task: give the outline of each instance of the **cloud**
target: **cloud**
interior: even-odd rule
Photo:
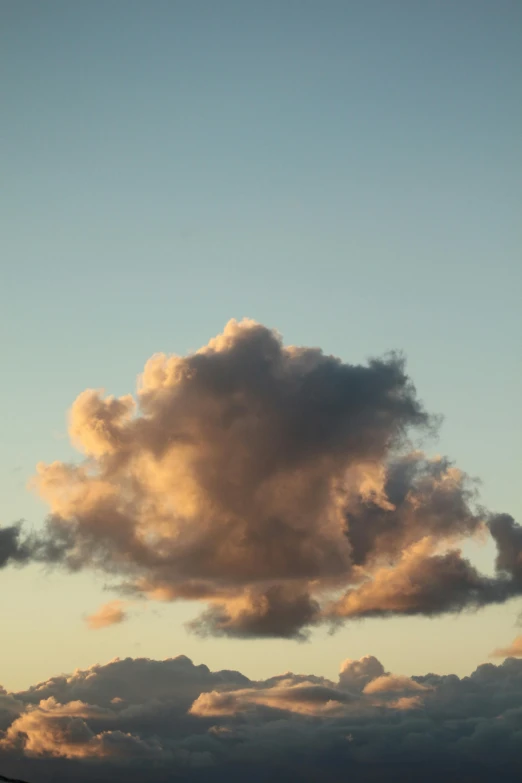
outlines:
[[[519,589],[522,585],[522,527],[516,523],[512,517],[507,514],[498,515],[491,519],[489,526],[492,535],[496,543],[498,552],[496,562],[496,567],[499,572],[504,574],[511,579]]]
[[[427,539],[406,549],[393,566],[379,568],[360,586],[350,590],[326,611],[333,617],[344,617],[386,616],[395,614],[412,615],[433,615],[502,602],[516,593],[511,582],[482,575],[456,549],[439,554],[432,554],[435,545],[432,539]]]
[[[16,717],[23,711],[24,707],[23,703],[14,698],[12,694],[9,694],[0,686],[0,733],[7,728]]]
[[[340,691],[333,686],[320,685],[307,681],[295,683],[291,677],[280,681],[268,688],[253,688],[229,692],[214,691],[200,695],[192,705],[190,713],[199,716],[215,716],[234,715],[249,710],[253,707],[259,705],[290,712],[308,715],[334,714],[345,705],[353,701],[353,697],[348,693]]]
[[[127,619],[127,614],[123,608],[124,604],[119,599],[102,605],[96,612],[86,617],[86,621],[89,628],[95,630],[121,623]]]
[[[365,687],[370,681],[385,675],[385,671],[380,661],[373,656],[367,655],[358,660],[346,659],[341,665],[339,676],[339,682],[341,686],[345,686],[350,690],[363,691]]]
[[[181,655],[175,658],[159,661],[143,658],[117,658],[105,665],[96,664],[84,670],[76,670],[71,676],[61,675],[37,684],[19,694],[22,702],[36,705],[42,700],[52,698],[59,702],[78,701],[96,704],[108,709],[114,709],[114,704],[118,704],[122,709],[131,704],[142,704],[150,700],[155,702],[165,698],[170,704],[179,704],[182,714],[186,711],[194,699],[202,692],[230,686],[238,688],[249,684],[250,679],[235,671],[212,672],[203,664],[195,666],[188,657]]]
[[[315,780],[319,771],[327,782],[344,777],[357,781],[397,780],[408,771],[434,782],[447,770],[446,780],[489,781],[494,770],[503,769],[503,780],[514,781],[519,771],[522,691],[522,660],[508,659],[499,666],[484,664],[468,677],[429,674],[410,677],[388,673],[374,656],[343,662],[337,683],[317,675],[288,673],[257,682],[231,670],[214,672],[181,656],[163,661],[130,658],[56,677],[17,693],[2,695],[10,704],[9,718],[0,735],[0,766],[14,776],[42,781],[93,780],[116,783],[143,783],[148,780],[214,781],[239,780],[267,781],[275,779]]]
[[[398,693],[403,693],[425,691],[429,688],[408,677],[396,675],[383,675],[369,681],[364,688],[363,693],[367,694]]]
[[[0,569],[11,562],[20,563],[25,563],[30,559],[32,554],[30,544],[22,539],[21,523],[5,527],[0,527]]]
[[[24,753],[30,756],[49,755],[70,758],[80,758],[103,757],[111,753],[111,744],[106,742],[107,733],[95,735],[85,720],[94,719],[109,715],[105,710],[77,701],[61,704],[51,697],[43,700],[36,706],[31,706],[10,725],[0,742],[0,746],[9,749],[22,749]]]
[[[497,648],[491,653],[491,657],[500,657],[504,658],[509,657],[522,657],[522,635],[517,637],[513,640],[511,644],[506,647],[502,648]]]
[[[306,640],[307,634],[301,628],[313,622],[319,615],[319,604],[306,593],[297,591],[290,585],[274,585],[263,590],[249,589],[237,600],[231,599],[226,603],[217,604],[188,624],[189,629],[202,636],[211,635],[226,635],[231,637],[246,638],[253,636],[276,637],[285,637]]]
[[[400,356],[394,354],[355,366],[314,348],[285,347],[278,333],[251,320],[232,321],[202,349],[185,357],[156,354],[146,363],[136,394],[114,398],[92,389],[79,394],[70,411],[69,432],[72,442],[85,455],[81,462],[40,464],[33,485],[51,510],[43,535],[21,540],[19,529],[4,529],[0,561],[32,559],[60,563],[73,571],[90,567],[108,574],[123,595],[163,600],[194,600],[206,607],[188,628],[203,636],[307,638],[310,629],[321,622],[334,625],[352,617],[456,612],[506,600],[522,592],[521,529],[509,515],[494,515],[477,506],[476,483],[444,457],[429,458],[414,448],[415,437],[433,432],[436,421],[421,404]],[[461,554],[460,543],[490,533],[499,548],[495,577],[480,574]]]

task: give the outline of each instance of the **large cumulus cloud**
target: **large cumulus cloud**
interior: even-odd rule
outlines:
[[[135,783],[152,779],[156,781],[295,780],[348,780],[361,781],[397,780],[405,773],[427,780],[487,781],[501,771],[506,781],[516,781],[522,759],[522,660],[508,659],[498,666],[484,664],[468,677],[429,674],[409,677],[389,673],[373,656],[343,662],[337,681],[314,675],[283,674],[256,682],[233,670],[214,672],[181,656],[170,660],[124,659],[57,677],[15,694],[0,693],[0,706],[5,706],[0,742],[0,768],[7,774],[41,781],[90,780]]]
[[[40,464],[34,485],[51,510],[43,536],[24,539],[17,527],[0,530],[0,564],[32,558],[60,562],[72,570],[93,566],[110,575],[123,592],[167,600],[196,600],[207,606],[189,626],[202,635],[306,637],[307,629],[320,622],[339,623],[350,617],[395,614],[437,614],[502,601],[522,591],[522,530],[509,515],[493,515],[477,507],[474,483],[446,458],[429,458],[412,447],[417,434],[432,430],[435,421],[425,410],[399,356],[394,355],[353,366],[318,349],[285,346],[277,332],[248,320],[229,322],[223,333],[187,357],[156,355],[149,360],[139,382],[137,396],[107,397],[97,390],[83,391],[72,406],[69,431],[72,441],[85,456],[79,464]],[[460,554],[460,542],[490,531],[498,546],[497,576],[483,576]]]

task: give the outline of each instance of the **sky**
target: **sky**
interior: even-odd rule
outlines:
[[[347,367],[401,351],[423,409],[442,418],[438,433],[421,432],[416,443],[430,458],[443,454],[480,483],[480,502],[490,515],[506,513],[522,523],[519,481],[521,459],[521,133],[522,7],[516,0],[399,0],[171,1],[95,0],[88,2],[4,0],[0,3],[0,83],[2,106],[0,221],[0,347],[4,381],[0,388],[0,526],[20,521],[37,535],[47,536],[46,519],[70,485],[52,491],[35,482],[38,464],[83,463],[82,447],[99,468],[106,452],[100,451],[88,417],[102,415],[91,399],[76,408],[76,445],[68,439],[68,414],[76,398],[87,389],[101,389],[117,397],[136,393],[138,378],[149,358],[158,353],[190,358],[236,318],[222,364],[232,373],[235,340],[255,338],[256,330],[297,374],[302,371],[280,345],[318,348]],[[256,682],[287,670],[336,679],[340,661],[373,655],[398,675],[468,674],[515,639],[521,600],[489,601],[477,611],[373,617],[345,617],[333,635],[328,625],[312,623],[310,639],[223,636],[214,624],[203,638],[188,627],[208,604],[199,600],[144,600],[141,594],[114,589],[117,580],[108,568],[93,569],[87,556],[73,573],[68,559],[55,563],[39,554],[1,568],[2,637],[0,683],[18,693],[49,677],[130,656],[161,660],[183,655],[214,670],[237,670]],[[469,519],[461,548],[483,574],[494,575],[495,544]],[[416,417],[394,412],[396,426],[417,427]],[[330,390],[332,365],[313,357]],[[150,397],[151,415],[167,428],[161,405]],[[227,455],[207,435],[216,468]],[[104,623],[91,617],[107,603],[106,613],[123,622]],[[179,409],[188,422],[192,413],[190,393]],[[122,490],[129,475],[118,474],[111,486]],[[129,439],[136,454],[143,445],[134,431]],[[193,427],[209,423],[200,409]]]

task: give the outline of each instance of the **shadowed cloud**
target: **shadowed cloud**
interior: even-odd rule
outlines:
[[[32,557],[32,550],[29,542],[23,540],[22,535],[21,524],[17,524],[0,528],[0,569],[10,563],[25,563]]]
[[[501,768],[507,781],[514,781],[519,770],[522,687],[522,661],[509,658],[499,666],[484,664],[468,677],[429,674],[410,677],[388,673],[377,659],[371,656],[343,662],[338,681],[316,675],[287,673],[256,682],[233,670],[212,671],[181,656],[163,661],[129,658],[55,677],[17,693],[0,692],[0,767],[13,776],[47,783],[70,780],[133,783],[179,781],[272,780],[314,780],[339,781],[395,780],[398,769],[434,782],[447,769],[446,781],[471,780],[486,783]]]
[[[285,346],[277,333],[251,320],[230,321],[222,334],[188,357],[155,355],[147,362],[135,396],[108,397],[98,390],[83,391],[71,407],[69,431],[73,444],[86,455],[83,462],[40,464],[33,485],[51,510],[43,535],[24,537],[19,527],[0,529],[0,564],[33,560],[62,564],[71,570],[96,568],[112,577],[123,594],[162,600],[196,600],[207,607],[188,627],[197,634],[306,639],[309,628],[324,621],[334,626],[346,618],[395,614],[441,614],[503,601],[522,592],[521,529],[509,515],[493,515],[477,508],[475,484],[446,458],[430,458],[412,448],[414,435],[433,431],[436,420],[425,411],[405,370],[404,360],[395,354],[360,365],[351,365],[316,348]],[[459,543],[489,532],[498,544],[497,576],[483,576],[460,554]],[[92,623],[107,624],[124,619],[120,613],[106,609]]]

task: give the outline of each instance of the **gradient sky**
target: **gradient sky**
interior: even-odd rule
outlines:
[[[2,117],[0,220],[0,321],[1,325],[0,524],[23,518],[38,528],[47,510],[26,488],[38,461],[78,458],[66,439],[66,413],[77,394],[91,386],[116,394],[132,392],[145,360],[156,351],[183,353],[205,344],[232,317],[249,316],[281,331],[287,343],[319,346],[353,363],[395,348],[405,351],[409,371],[427,408],[446,417],[439,438],[427,451],[446,454],[483,483],[481,496],[486,506],[521,519],[521,250],[522,6],[518,0],[335,0],[135,2],[4,0],[0,3],[0,42]],[[516,634],[517,602],[454,618],[373,620],[349,623],[335,636],[315,631],[312,642],[200,640],[184,631],[183,623],[198,613],[197,605],[151,605],[121,626],[91,632],[82,618],[113,596],[103,591],[103,578],[87,574],[69,576],[32,567],[2,571],[2,628],[0,664],[4,687],[22,687],[48,676],[119,656],[166,657],[183,653],[214,668],[236,668],[254,677],[273,674],[275,659],[283,668],[334,675],[340,659],[372,653],[397,672],[467,672]],[[492,559],[488,547],[475,557],[484,568]]]

